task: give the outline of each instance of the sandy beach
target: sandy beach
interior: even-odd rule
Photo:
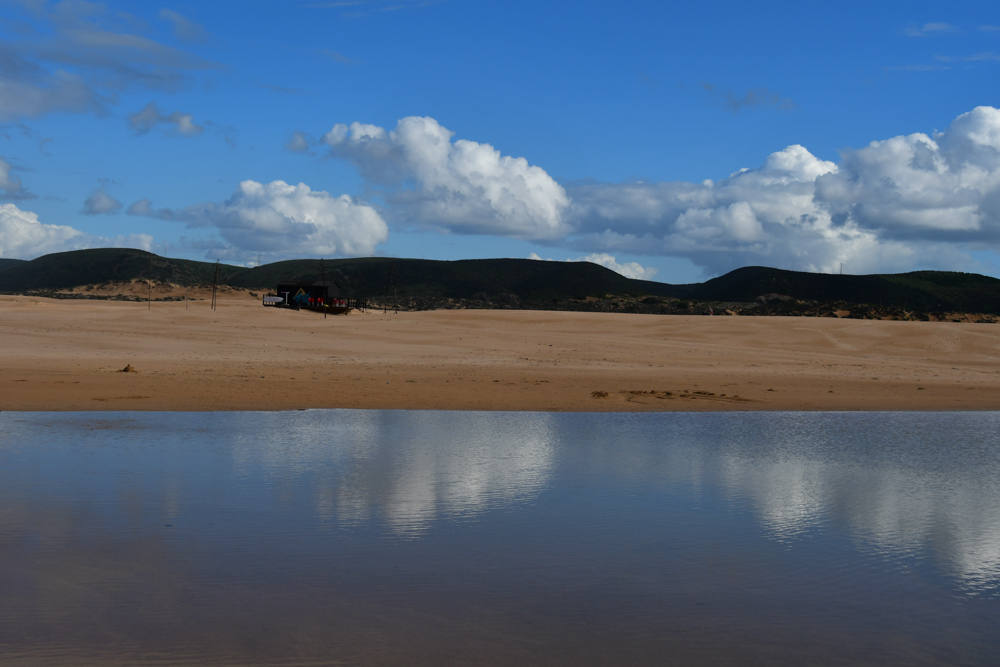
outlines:
[[[246,293],[222,295],[214,312],[206,300],[144,303],[0,296],[0,410],[274,410],[328,408],[581,411],[766,410],[1000,410],[1000,326],[988,324],[880,321],[821,318],[696,317],[523,311],[453,310],[391,313],[371,312],[324,318],[321,314],[266,308]],[[136,372],[119,372],[129,364]]]

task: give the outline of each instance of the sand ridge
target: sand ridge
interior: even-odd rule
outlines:
[[[1000,326],[989,324],[770,317],[674,316],[532,311],[448,310],[392,313],[372,312],[338,317],[263,307],[247,294],[221,294],[214,312],[207,301],[144,303],[0,296],[0,410],[246,410],[332,408],[588,411],[742,410],[1000,410]],[[119,373],[128,364],[137,372]]]

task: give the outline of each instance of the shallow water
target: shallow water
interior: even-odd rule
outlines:
[[[0,660],[1,664],[278,664],[1000,664],[1000,413],[804,413],[614,414],[478,413],[337,410],[275,413],[0,413]]]

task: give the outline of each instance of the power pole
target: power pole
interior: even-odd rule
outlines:
[[[219,270],[219,259],[217,261],[214,274],[213,285],[213,289],[211,305],[212,311],[216,310],[217,300],[217,293]]]
[[[150,255],[149,260],[149,267],[147,281],[148,292],[147,297],[147,310],[151,310],[151,290],[152,268],[152,255]]]
[[[397,269],[394,262],[391,267],[387,282],[384,300],[384,314],[387,312],[388,298],[389,291],[391,286],[393,292],[394,302],[394,312],[398,314],[397,280]]]
[[[324,290],[324,307],[323,311],[324,315],[324,320],[327,316],[328,305],[329,299],[329,290],[326,281],[325,276],[324,261],[322,257],[320,260],[320,268],[321,278]]]

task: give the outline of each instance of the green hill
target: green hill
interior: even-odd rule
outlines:
[[[190,285],[194,284],[211,283],[215,264],[186,260],[165,258],[145,251],[132,249],[105,248],[73,251],[46,255],[30,261],[22,261],[11,264],[0,264],[0,291],[15,292],[43,289],[64,289],[85,285],[98,284],[113,281],[126,281],[136,278],[151,278],[156,281]]]
[[[534,300],[574,298],[615,293],[670,295],[672,286],[660,283],[632,280],[592,263],[566,263],[511,259],[445,261],[383,258],[355,258],[327,260],[288,260],[251,268],[220,264],[219,283],[240,287],[273,290],[280,280],[319,280],[323,277],[337,282],[345,294],[353,296],[372,296],[384,294],[393,269],[398,293],[410,297],[474,298],[478,294],[496,295],[512,294],[521,299]],[[51,254],[27,262],[15,260],[0,266],[0,291],[14,292],[67,289],[83,285],[151,278],[156,281],[187,285],[212,283],[215,263],[166,258],[135,249],[94,249]]]
[[[629,279],[596,264],[504,259],[446,261],[384,258],[356,258],[327,260],[289,260],[251,268],[219,264],[219,283],[271,292],[280,280],[336,280],[345,296],[376,297],[383,295],[392,275],[400,298],[477,300],[545,308],[561,302],[566,308],[589,297],[622,296],[647,297],[655,312],[663,312],[664,299],[680,299],[684,302],[753,303],[779,298],[824,304],[853,304],[921,312],[962,312],[1000,314],[1000,279],[975,274],[931,271],[881,275],[838,275],[798,272],[762,267],[745,267],[700,284],[678,285]],[[217,268],[214,263],[161,257],[141,250],[105,248],[52,254],[29,261],[0,259],[0,292],[53,291],[87,285],[146,278],[183,285],[210,284]]]
[[[548,262],[517,259],[499,259],[444,261],[411,259],[366,258],[356,259],[325,260],[323,269],[326,279],[336,281],[347,295],[384,295],[391,273],[394,269],[397,291],[409,297],[475,298],[478,293],[492,296],[512,294],[523,300],[548,300],[623,293],[669,295],[673,286],[660,283],[631,280],[596,264]],[[243,287],[272,287],[281,279],[319,280],[321,276],[319,260],[290,260],[245,270],[231,277],[230,284]]]
[[[1000,279],[974,274],[951,272],[925,271],[901,274],[847,275],[805,273],[762,267],[745,267],[692,287],[686,296],[700,300],[750,302],[763,295],[776,294],[789,296],[795,299],[822,302],[839,302],[893,307],[919,311],[954,311],[1000,313]]]

